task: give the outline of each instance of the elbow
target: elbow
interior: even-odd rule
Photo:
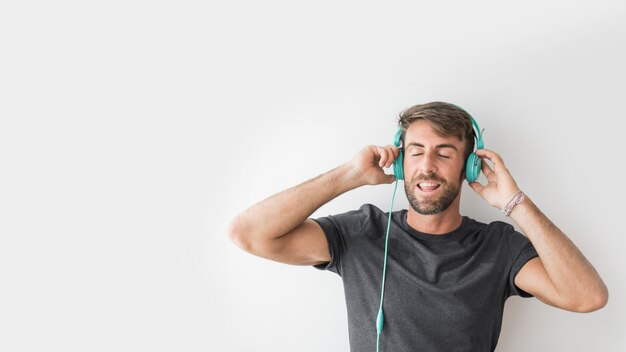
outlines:
[[[229,239],[236,245],[244,250],[248,247],[247,242],[245,239],[245,234],[246,232],[243,224],[239,217],[236,217],[229,222],[227,229],[227,234]]]
[[[608,290],[605,286],[601,293],[597,294],[594,300],[594,304],[592,306],[590,311],[595,311],[604,308],[608,303],[608,296],[609,298]]]
[[[584,313],[588,313],[593,312],[599,310],[603,308],[607,305],[608,301],[608,291],[604,285],[603,290],[595,294],[590,296],[575,309],[576,312]]]

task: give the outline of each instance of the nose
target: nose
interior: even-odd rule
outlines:
[[[424,174],[428,174],[436,172],[437,168],[436,167],[436,157],[435,153],[433,153],[425,152],[422,156],[422,157],[418,166],[418,171],[419,171]]]

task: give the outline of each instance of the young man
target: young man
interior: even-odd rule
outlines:
[[[272,196],[246,210],[232,221],[229,231],[230,238],[244,250],[267,259],[295,265],[313,265],[317,268],[333,271],[342,277],[348,312],[351,351],[374,351],[380,342],[381,351],[494,351],[498,340],[505,300],[512,295],[533,296],[550,305],[575,312],[590,312],[606,306],[608,298],[607,288],[593,267],[576,247],[537,207],[519,188],[498,153],[480,148],[474,153],[483,158],[482,167],[487,183],[470,182],[470,187],[491,206],[505,210],[526,236],[500,220],[485,225],[460,214],[460,191],[465,175],[466,160],[474,147],[474,132],[469,114],[452,104],[435,102],[412,107],[401,114],[399,124],[403,132],[405,190],[411,209],[392,212],[389,230],[384,303],[384,327],[379,337],[376,331],[376,319],[379,310],[387,223],[390,215],[369,204],[347,213],[313,219],[308,218],[316,209],[343,193],[361,186],[393,183],[396,177],[384,173],[383,168],[391,166],[401,150],[395,146],[367,146],[348,162],[322,175]]]

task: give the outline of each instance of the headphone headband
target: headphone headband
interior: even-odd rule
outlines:
[[[471,120],[476,132],[476,149],[482,149],[484,148],[484,144],[481,133],[480,128],[474,118],[470,116]]]
[[[475,130],[476,140],[476,149],[484,149],[484,143],[482,138],[482,134],[479,126],[474,118],[464,109],[454,104],[450,104],[465,112],[470,118],[473,126]],[[394,145],[399,148],[401,144],[402,133],[403,133],[402,127],[399,127],[396,134],[394,138]]]
[[[448,104],[452,105],[461,110],[465,112],[470,118],[473,125],[475,129],[476,139],[476,149],[482,149],[484,148],[484,144],[481,133],[480,128],[477,123],[475,119],[464,109],[459,106],[454,104],[448,103]]]
[[[400,147],[402,135],[403,129],[402,131],[402,127],[399,127],[396,134],[394,138],[394,144],[396,147]]]

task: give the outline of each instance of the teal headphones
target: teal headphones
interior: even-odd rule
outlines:
[[[480,157],[473,152],[468,157],[466,163],[466,178],[469,182],[473,182],[478,179],[482,166]],[[393,167],[393,172],[397,180],[404,180],[403,163],[403,148],[401,148],[398,156],[394,162]],[[476,149],[483,149],[484,145],[480,129],[474,118],[470,116],[473,125],[476,132]],[[394,139],[394,145],[400,148],[403,131],[401,127],[398,129]]]
[[[385,244],[385,256],[384,258],[380,305],[376,321],[377,334],[376,349],[379,352],[380,338],[384,323],[384,314],[383,309],[384,295],[386,272],[389,234],[391,222],[391,218],[396,191],[399,180],[404,180],[403,163],[403,148],[401,148],[402,128],[399,127],[394,139],[394,145],[400,148],[400,152],[393,164],[393,170],[396,180],[392,197],[389,214]],[[469,182],[473,182],[478,179],[482,165],[481,158],[473,152],[468,157],[466,161],[466,178]],[[481,132],[477,122],[470,116],[475,131],[476,145],[476,150],[484,148]],[[457,106],[458,109],[464,110]]]

